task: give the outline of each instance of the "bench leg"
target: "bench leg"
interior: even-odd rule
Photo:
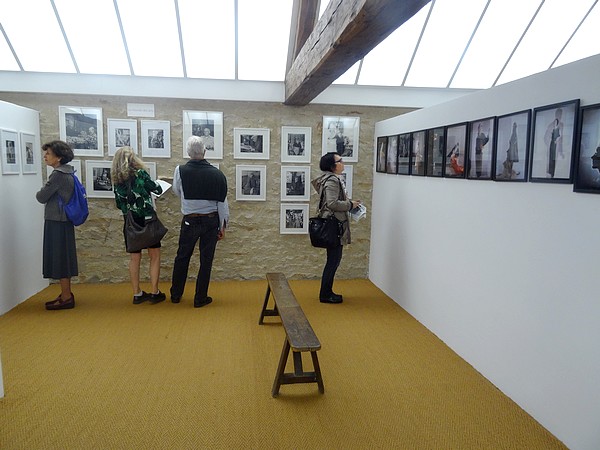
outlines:
[[[317,356],[317,352],[315,351],[311,351],[311,355],[315,373],[316,375],[316,380],[318,385],[319,391],[322,395],[324,392],[324,386],[321,374],[320,367]]]
[[[289,355],[290,347],[287,337],[284,339],[284,343],[277,371],[272,390],[272,397],[277,397],[279,393],[280,386],[284,375],[286,363]]]
[[[277,310],[277,306],[275,303],[273,309],[267,309],[267,307],[269,299],[271,293],[271,289],[269,285],[268,285],[260,317],[258,323],[260,325],[264,323],[264,317],[267,316],[278,316],[279,314]]]

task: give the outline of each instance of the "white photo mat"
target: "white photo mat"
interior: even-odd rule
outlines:
[[[201,137],[205,146],[205,159],[223,159],[223,112],[183,110],[183,157],[189,159],[186,147],[188,138],[194,135]]]
[[[270,156],[270,129],[258,128],[234,128],[234,159],[263,159],[268,160]]]
[[[281,203],[280,220],[280,234],[308,234],[309,208],[309,204],[287,204]]]
[[[60,139],[68,143],[73,150],[75,156],[83,156],[102,157],[104,154],[102,108],[69,106],[59,106],[59,119]]]
[[[118,149],[127,146],[131,147],[136,155],[138,152],[138,143],[137,120],[133,119],[116,119],[108,118],[107,121],[108,147],[108,155],[113,157]]]
[[[165,158],[171,158],[170,132],[170,121],[156,120],[141,120],[141,131],[142,153],[142,157]]]
[[[21,154],[19,142],[19,134],[15,131],[0,129],[1,149],[2,154],[1,156],[2,174],[21,174],[21,163],[20,165]]]
[[[311,157],[311,149],[312,131],[311,127],[304,127],[282,126],[281,131],[281,162],[300,163],[310,163]]]
[[[266,201],[266,165],[236,165],[236,200],[241,201]]]
[[[281,166],[281,201],[310,201],[310,166]]]
[[[345,166],[344,170],[341,175],[341,177],[345,185],[346,191],[348,198],[352,198],[353,175],[353,167],[352,165],[349,165]]]
[[[337,152],[343,158],[345,162],[358,162],[360,117],[342,116],[323,116],[322,153],[323,155],[329,152]]]
[[[37,174],[37,168],[40,167],[41,154],[36,143],[36,136],[32,134],[21,132],[19,137],[20,139],[21,165],[23,174]]]
[[[86,177],[85,184],[87,196],[90,198],[114,198],[113,188],[111,178],[111,171],[112,161],[91,161],[89,160],[85,162],[86,172]]]

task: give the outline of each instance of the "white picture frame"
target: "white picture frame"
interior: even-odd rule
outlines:
[[[188,138],[193,135],[201,137],[205,146],[205,159],[223,159],[223,112],[183,110],[183,157],[189,159],[186,147]]]
[[[155,162],[148,162],[144,161],[144,164],[148,170],[147,171],[153,181],[156,181],[157,177],[157,163]]]
[[[138,152],[138,141],[137,120],[133,119],[119,119],[107,118],[107,125],[108,149],[108,156],[114,156],[118,149],[127,146],[131,147],[136,155]]]
[[[281,131],[281,162],[300,163],[310,163],[311,159],[311,151],[312,131],[311,127],[304,127],[282,126]]]
[[[344,167],[344,171],[342,172],[341,177],[345,185],[348,198],[352,198],[353,176],[353,167],[352,165],[348,165]]]
[[[60,139],[64,141],[72,147],[75,156],[103,157],[104,153],[103,128],[102,109],[94,107],[59,106],[59,121]]]
[[[170,121],[160,120],[141,120],[141,131],[142,153],[143,158],[149,157],[156,158],[171,158],[170,131]]]
[[[309,204],[304,204],[292,203],[288,204],[282,203],[280,211],[280,234],[308,234],[309,210]]]
[[[310,201],[310,166],[281,166],[281,201]]]
[[[111,179],[112,161],[93,161],[87,160],[85,164],[86,170],[86,184],[85,182],[87,196],[90,198],[114,198],[113,186]]]
[[[270,129],[260,128],[234,128],[234,159],[243,159],[268,160],[270,156]]]
[[[359,117],[345,116],[323,116],[322,153],[323,155],[330,152],[336,152],[343,158],[345,162],[358,162],[360,119]]]
[[[36,136],[30,133],[20,132],[19,134],[21,158],[21,166],[23,174],[37,174],[37,168],[40,167],[41,154],[36,143]]]
[[[19,134],[15,131],[0,129],[1,149],[1,157],[2,175],[21,174],[21,152],[19,142]]]
[[[83,185],[84,180],[83,178],[81,169],[82,165],[82,161],[78,159],[74,159],[68,163],[69,165],[73,166],[75,171],[75,175],[80,181]],[[53,171],[55,169],[51,166],[46,165],[46,173],[48,179],[50,175]]]
[[[236,200],[241,201],[266,201],[266,165],[236,165]]]

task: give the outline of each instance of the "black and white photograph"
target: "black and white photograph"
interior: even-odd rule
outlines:
[[[266,201],[266,166],[262,165],[236,165],[236,200],[241,201]]]
[[[575,153],[574,191],[584,193],[593,193],[600,194],[600,104],[596,104],[586,106],[581,108],[580,113],[578,140]]]
[[[575,145],[577,119],[579,108],[579,99],[561,103],[535,108],[533,112],[533,126],[532,131],[533,139],[529,181],[534,182],[561,183],[571,183],[573,179],[573,152]]]
[[[136,155],[138,152],[138,143],[137,120],[133,119],[116,119],[108,118],[107,121],[108,145],[108,155],[113,157],[118,149],[127,146],[131,147]]]
[[[85,162],[86,172],[86,192],[88,197],[93,198],[114,198],[113,188],[111,178],[111,173],[112,161],[91,161],[89,160]]]
[[[421,131],[415,132],[412,133],[411,151],[410,161],[411,165],[411,175],[423,176],[425,175],[425,171],[426,129]]]
[[[308,234],[308,222],[309,204],[281,204],[280,221],[280,234]]]
[[[345,165],[342,174],[340,174],[340,178],[345,189],[347,194],[348,198],[352,198],[353,186],[353,165]]]
[[[496,181],[505,181],[522,182],[527,181],[527,171],[528,167],[531,117],[531,109],[506,115],[497,117],[496,134],[496,140],[494,162],[493,179]]]
[[[491,117],[470,122],[469,127],[469,144],[468,159],[467,178],[477,180],[492,180],[492,166],[495,129],[495,118]]]
[[[308,201],[310,198],[310,167],[306,166],[281,166],[281,201]]]
[[[310,127],[301,127],[283,126],[281,130],[281,162],[298,163],[310,163],[311,153],[311,146],[312,132]]]
[[[343,157],[345,162],[358,162],[359,133],[360,121],[360,117],[342,116],[323,116],[322,151],[323,155],[329,152],[336,152]]]
[[[427,130],[426,159],[427,163],[426,176],[437,177],[442,177],[443,175],[445,148],[445,128],[443,127],[436,128]]]
[[[59,106],[59,117],[60,139],[68,143],[72,148],[75,156],[103,156],[104,150],[102,116],[102,108],[66,106]]]
[[[397,174],[398,152],[398,135],[388,136],[388,142],[386,158],[386,173],[391,174]]]
[[[406,175],[410,174],[410,160],[411,138],[411,133],[405,133],[398,136],[398,165],[397,174]]]
[[[234,128],[234,159],[269,159],[270,153],[270,129],[258,128]]]
[[[468,122],[451,125],[446,128],[445,145],[445,153],[444,176],[448,178],[465,178],[466,174],[465,165],[466,159]]]
[[[183,110],[183,144],[184,142],[183,155],[184,158],[190,158],[184,145],[192,135],[200,137],[205,147],[205,159],[223,159],[223,112]]]
[[[381,136],[377,138],[377,146],[375,154],[376,156],[375,166],[376,168],[376,172],[382,173],[386,173],[387,150],[388,146],[388,136]]]
[[[40,166],[39,162],[41,158],[41,154],[35,144],[36,140],[34,134],[25,133],[21,132],[19,137],[21,150],[21,158],[22,174],[37,174],[37,167]]]
[[[171,157],[170,134],[170,121],[150,120],[141,120],[142,157],[167,158]]]
[[[0,130],[1,147],[2,155],[1,159],[2,167],[2,174],[17,174],[21,173],[20,160],[20,151],[18,151],[18,132],[7,130]]]

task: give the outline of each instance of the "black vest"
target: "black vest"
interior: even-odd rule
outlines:
[[[190,160],[184,165],[179,165],[179,172],[182,184],[183,194],[185,199],[196,200],[212,200],[222,202],[225,200],[227,193],[227,180],[223,173],[218,169],[205,160]]]

